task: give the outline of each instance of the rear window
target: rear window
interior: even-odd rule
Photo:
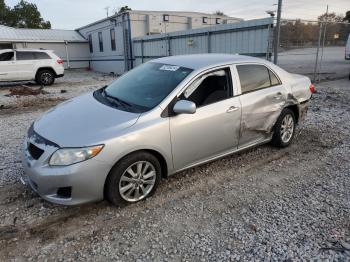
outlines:
[[[35,52],[34,55],[35,59],[51,59],[51,58],[47,53],[43,52]]]
[[[16,59],[19,60],[32,60],[36,59],[34,57],[34,53],[32,52],[25,52],[17,51],[16,54]]]
[[[10,61],[14,59],[14,52],[7,52],[0,54],[0,61]]]
[[[51,58],[47,53],[43,52],[35,52],[21,51],[17,51],[16,55],[16,59],[19,60],[38,60],[47,59],[51,59]]]
[[[238,65],[237,68],[240,80],[242,94],[265,88],[276,85],[280,84],[280,82],[273,72],[272,72],[266,67],[262,65],[253,65],[249,64],[251,65]]]

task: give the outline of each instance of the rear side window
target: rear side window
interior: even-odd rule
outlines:
[[[20,51],[16,52],[16,59],[19,60],[33,60],[35,59],[34,52],[23,52]]]
[[[0,54],[0,61],[10,61],[14,60],[14,52],[7,52]]]
[[[43,52],[35,52],[34,55],[35,59],[39,59],[37,60],[44,59],[51,59],[51,58],[47,53]]]
[[[276,85],[280,84],[280,82],[277,78],[274,73],[273,73],[266,67],[262,65],[238,65],[237,68],[240,80],[242,94],[265,88]]]

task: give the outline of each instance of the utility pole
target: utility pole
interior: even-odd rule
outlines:
[[[109,15],[109,8],[111,7],[108,6],[103,9],[105,9],[107,14],[107,19]]]
[[[278,51],[280,43],[280,28],[281,20],[282,4],[282,0],[278,0],[277,20],[275,31],[274,51],[274,64],[277,64],[278,60]]]
[[[326,13],[324,24],[323,38],[321,50],[321,55],[319,65],[318,82],[320,81],[320,76],[322,68],[322,64],[324,52],[324,48],[326,39],[327,26],[328,20],[328,13],[329,7],[327,4]]]

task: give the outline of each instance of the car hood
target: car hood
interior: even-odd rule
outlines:
[[[67,101],[53,108],[46,113],[34,123],[34,130],[41,136],[57,144],[61,147],[80,147],[99,144],[108,139],[118,136],[118,132],[135,124],[141,113],[132,113],[123,111],[110,107],[99,102],[93,97],[93,93],[86,94]]]

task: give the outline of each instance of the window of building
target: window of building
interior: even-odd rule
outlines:
[[[183,94],[184,99],[189,100],[195,103],[197,107],[203,106],[218,102],[224,100],[233,96],[230,69],[221,69],[209,73],[202,76],[197,79]]]
[[[165,14],[163,16],[163,21],[165,22],[169,22],[169,15]]]
[[[14,52],[7,52],[0,54],[0,61],[10,61],[14,60]]]
[[[207,24],[208,22],[208,17],[203,17],[202,20],[203,24]]]
[[[216,18],[216,24],[221,24],[221,18]]]
[[[101,52],[103,52],[103,39],[102,32],[98,32],[99,46],[100,53]]]
[[[113,28],[111,29],[110,30],[111,46],[111,50],[114,51],[116,50],[116,42],[115,33],[115,29]]]
[[[90,34],[88,35],[89,47],[90,53],[93,53],[93,48],[92,35]]]
[[[237,68],[240,80],[242,94],[265,88],[276,85],[280,84],[280,82],[273,72],[272,72],[266,67],[262,65],[255,65],[249,64],[251,65],[238,65]]]
[[[35,58],[34,52],[25,52],[17,51],[16,54],[16,60],[34,60]]]

